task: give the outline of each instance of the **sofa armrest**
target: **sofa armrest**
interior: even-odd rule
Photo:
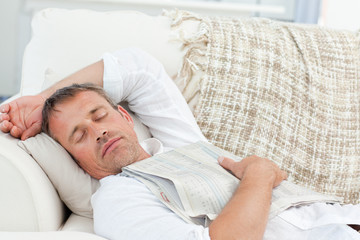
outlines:
[[[62,226],[65,219],[65,208],[56,191],[46,175],[35,161],[27,153],[17,146],[19,140],[11,137],[10,135],[0,132],[0,188],[1,192],[0,205],[1,218],[0,219],[0,231],[56,231]]]

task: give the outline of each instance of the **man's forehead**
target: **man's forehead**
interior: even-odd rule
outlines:
[[[99,105],[101,105],[105,107],[108,103],[104,98],[97,93],[92,91],[83,91],[78,93],[74,96],[69,98],[58,104],[59,108],[65,108],[67,107],[71,109],[72,108],[76,106],[77,107],[82,107],[78,110],[86,108],[87,110],[88,109],[96,107]]]
[[[60,130],[64,133],[70,131],[77,126],[78,122],[94,114],[97,110],[102,109],[106,109],[109,104],[106,100],[94,92],[88,91],[83,91],[72,97],[62,102],[55,106],[50,118],[49,126],[50,132],[54,133],[59,132],[56,130]]]
[[[85,99],[97,101],[106,101],[105,98],[98,93],[93,91],[87,90],[86,91],[82,91],[77,93],[76,95],[71,98],[74,100],[78,100]]]

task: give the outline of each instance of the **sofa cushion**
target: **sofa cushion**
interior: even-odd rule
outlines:
[[[202,28],[199,32],[208,42],[207,47],[200,50],[205,51],[208,58],[206,66],[202,69],[205,73],[201,85],[199,102],[195,111],[197,121],[205,136],[217,146],[230,151],[241,157],[254,154],[272,159],[289,173],[290,180],[318,191],[343,197],[345,203],[360,203],[360,53],[360,35],[350,32],[327,29],[316,26],[300,25],[256,18],[204,18],[200,20]]]
[[[80,232],[95,233],[94,230],[94,222],[92,218],[84,217],[85,216],[80,216],[76,214],[72,213],[69,217],[64,225],[62,226],[61,231],[75,231]]]

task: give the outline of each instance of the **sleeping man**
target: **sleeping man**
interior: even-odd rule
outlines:
[[[220,165],[229,170],[237,177],[242,180],[233,196],[216,219],[207,227],[187,223],[170,210],[155,197],[147,187],[136,179],[119,175],[123,167],[162,152],[201,140],[206,140],[200,131],[183,97],[166,73],[162,65],[149,55],[137,49],[124,49],[111,54],[104,54],[103,59],[83,69],[37,95],[22,97],[0,107],[0,129],[24,140],[39,133],[41,129],[61,144],[85,171],[95,178],[100,179],[101,186],[91,199],[94,212],[94,229],[97,234],[109,239],[321,239],[360,239],[360,235],[344,223],[360,224],[360,208],[356,206],[343,206],[321,203],[290,209],[268,221],[272,190],[288,176],[270,160],[255,156],[248,157],[239,162],[226,158],[219,158]],[[133,129],[133,121],[126,110],[113,103],[111,99],[116,102],[127,101],[130,108],[150,130],[154,138],[139,142]],[[326,218],[327,214],[339,216],[336,220],[316,225],[319,218]],[[103,88],[109,94],[110,98],[104,93]],[[92,84],[82,84],[88,82]]]

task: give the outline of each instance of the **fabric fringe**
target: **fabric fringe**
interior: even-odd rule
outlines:
[[[197,99],[196,97],[200,92],[200,87],[202,78],[193,78],[195,73],[200,71],[204,72],[207,68],[208,64],[207,53],[207,48],[209,36],[209,22],[207,17],[203,17],[197,14],[176,9],[177,10],[168,11],[164,10],[163,15],[169,17],[171,20],[171,27],[173,31],[174,38],[182,43],[182,47],[187,50],[183,58],[183,64],[174,81],[179,87],[187,102],[190,103],[193,99]],[[187,35],[185,31],[181,26],[186,21],[199,21],[199,28],[197,32]]]
[[[163,11],[163,15],[168,17],[172,19],[171,27],[173,28],[176,27],[180,26],[184,21],[191,20],[196,20],[200,21],[204,19],[200,15],[190,12],[176,9],[174,10],[169,11],[164,9]]]

